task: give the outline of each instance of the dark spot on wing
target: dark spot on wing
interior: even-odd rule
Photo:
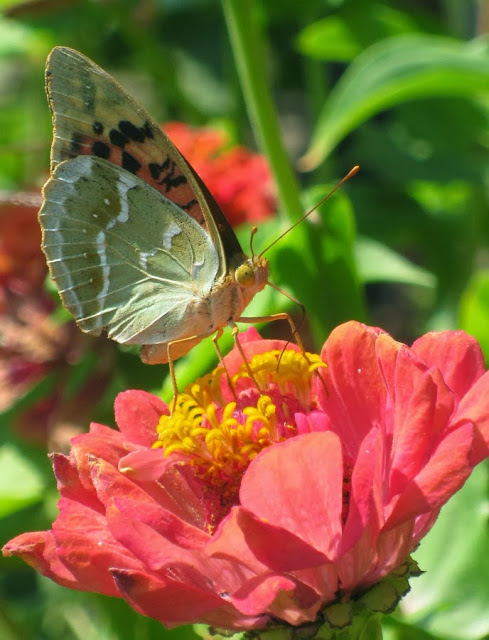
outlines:
[[[96,156],[100,158],[107,159],[109,158],[111,153],[110,148],[107,144],[99,141],[95,141],[92,146],[92,153]]]
[[[74,131],[71,138],[70,148],[72,152],[76,155],[80,154],[82,151],[82,146],[83,136],[81,133]]]
[[[149,122],[150,121],[146,121],[142,128],[142,130],[146,138],[154,139],[154,133]]]
[[[134,174],[142,167],[141,163],[133,156],[129,153],[123,150],[122,157],[122,167],[127,170]]]
[[[121,120],[119,123],[119,130],[129,139],[136,142],[144,142],[146,136],[143,129],[136,126],[131,122],[127,120]]]
[[[187,211],[191,209],[194,205],[198,204],[198,201],[195,199],[193,199],[187,203],[186,204],[181,206],[182,209]]]
[[[175,173],[178,168],[175,162],[168,157],[167,157],[165,161],[160,165],[153,163],[153,166],[149,168],[154,179],[158,178],[163,173],[165,173],[164,177],[157,183],[165,187],[166,192],[168,192],[172,189],[188,182],[184,175],[175,175]]]
[[[166,177],[159,181],[159,185],[160,184],[165,186],[167,192],[174,188],[175,188],[183,184],[187,183],[187,179],[182,175],[173,177],[173,173],[169,173]]]
[[[148,167],[150,171],[151,177],[155,180],[159,177],[162,171],[161,165],[151,162],[153,163],[149,163]]]
[[[95,134],[100,135],[103,133],[104,129],[104,128],[103,124],[99,121],[95,121],[94,123],[93,121],[92,127]]]
[[[109,134],[109,138],[112,144],[119,147],[123,149],[125,145],[129,142],[129,138],[116,128],[110,130]]]

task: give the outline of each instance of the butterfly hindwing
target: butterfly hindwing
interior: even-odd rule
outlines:
[[[107,161],[92,156],[82,156],[58,165],[44,189],[44,203],[39,215],[43,232],[43,246],[51,272],[65,305],[73,314],[84,331],[97,335],[104,334],[120,343],[151,344],[165,342],[182,336],[182,323],[192,326],[192,305],[209,294],[215,279],[218,267],[218,256],[209,236],[194,219],[139,178]]]

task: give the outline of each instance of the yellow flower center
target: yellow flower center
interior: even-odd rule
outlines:
[[[193,465],[197,475],[229,496],[235,495],[242,475],[253,458],[263,449],[274,443],[282,441],[296,433],[294,418],[296,411],[309,412],[313,407],[311,396],[311,379],[317,369],[326,366],[316,354],[304,354],[289,350],[283,352],[276,350],[254,356],[249,364],[259,388],[267,392],[261,394],[251,382],[244,363],[231,381],[237,395],[235,400],[226,403],[223,398],[221,384],[225,369],[218,367],[210,374],[190,385],[177,398],[172,416],[162,416],[157,427],[158,439],[153,446],[163,448],[166,456],[178,454],[181,462]]]

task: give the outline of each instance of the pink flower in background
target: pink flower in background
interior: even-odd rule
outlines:
[[[330,603],[354,601],[404,562],[433,524],[442,505],[461,487],[476,464],[489,455],[489,373],[485,373],[481,351],[474,339],[462,332],[429,333],[409,348],[377,329],[352,322],[339,326],[326,341],[320,356],[305,356],[290,344],[281,356],[284,342],[261,340],[253,329],[240,337],[256,382],[252,381],[235,350],[225,360],[236,395],[220,369],[193,384],[180,396],[172,417],[160,399],[141,391],[128,391],[117,397],[116,415],[119,431],[93,423],[90,432],[73,438],[70,456],[53,455],[54,467],[60,493],[59,514],[51,530],[20,535],[4,546],[4,554],[21,556],[36,569],[64,586],[126,598],[133,608],[171,627],[196,621],[233,631],[313,622]]]
[[[276,198],[271,174],[266,159],[261,155],[253,152],[244,146],[234,146],[226,148],[227,141],[225,131],[213,128],[192,128],[182,122],[169,122],[164,125],[164,131],[193,167],[207,186],[232,225],[236,226],[244,222],[255,223],[270,217],[276,210]]]

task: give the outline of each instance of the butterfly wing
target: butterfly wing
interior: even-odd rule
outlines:
[[[72,313],[83,330],[94,335],[103,334],[121,343],[134,344],[156,344],[202,332],[202,327],[195,326],[194,310],[211,290],[218,269],[219,259],[210,237],[192,217],[136,176],[104,160],[90,156],[81,156],[58,165],[44,188],[44,203],[39,213],[43,234],[43,247],[51,273],[65,305]]]
[[[62,161],[84,155],[99,157],[121,167],[139,177],[181,208],[207,231],[216,250],[219,260],[217,280],[227,274],[230,261],[244,255],[234,232],[212,196],[195,172],[155,122],[113,78],[79,52],[65,47],[56,47],[49,56],[46,68],[46,82],[49,101],[53,116],[54,136],[51,154],[51,165],[52,171]]]

